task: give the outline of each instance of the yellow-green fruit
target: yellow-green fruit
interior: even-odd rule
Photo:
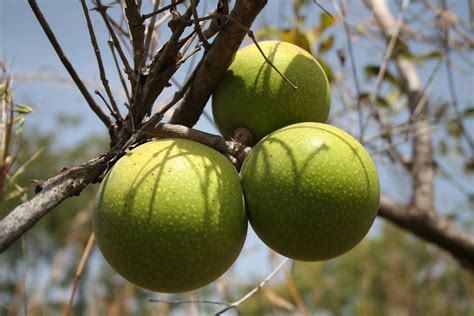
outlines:
[[[121,275],[132,283],[149,290],[172,293],[188,291],[204,286],[218,278],[231,266],[240,253],[246,236],[247,224],[240,179],[233,165],[221,154],[201,144],[185,140],[168,139],[146,143],[132,150],[117,162],[101,183],[95,202],[93,217],[94,230],[100,250],[110,265]]]
[[[319,123],[300,123],[285,127],[267,136],[254,147],[244,163],[241,174],[249,221],[257,234],[270,248],[283,255],[294,259],[306,261],[316,261],[330,259],[347,252],[359,243],[367,233],[373,223],[378,209],[380,194],[378,174],[371,158],[362,146],[350,135],[336,127]]]
[[[213,95],[212,106],[214,119],[222,135],[231,137],[237,127],[247,128],[252,134],[256,142],[271,132],[282,127],[295,123],[312,121],[317,122],[326,122],[329,113],[330,101],[330,86],[324,71],[314,57],[306,51],[295,45],[286,42],[274,41],[263,41],[258,43],[265,54],[272,62],[298,89],[293,89],[265,60],[259,51],[256,45],[251,45],[239,50],[233,62],[219,83]]]

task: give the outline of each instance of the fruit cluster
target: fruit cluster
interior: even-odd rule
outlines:
[[[118,273],[138,286],[160,292],[184,292],[201,287],[215,280],[229,268],[239,255],[245,240],[248,221],[265,244],[282,255],[299,260],[310,261],[326,260],[343,254],[358,244],[367,233],[375,218],[379,202],[379,181],[375,167],[369,155],[359,143],[347,133],[335,127],[325,124],[329,111],[330,89],[325,73],[312,55],[289,43],[269,41],[260,43],[263,52],[282,73],[299,88],[294,90],[262,57],[254,45],[241,49],[213,95],[213,113],[217,125],[224,136],[232,136],[236,128],[244,128],[252,134],[256,143],[243,165],[240,176],[232,164],[221,154],[201,144],[186,140],[170,139],[149,142],[132,150],[119,160],[103,180],[97,194],[94,208],[93,223],[98,244],[105,258]]]

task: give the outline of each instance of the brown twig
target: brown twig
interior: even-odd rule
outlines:
[[[78,267],[76,271],[70,297],[67,308],[66,315],[68,316],[72,315],[73,306],[74,298],[78,285],[84,269],[91,252],[93,246],[95,241],[95,236],[93,232],[89,237],[88,241],[84,250]]]
[[[122,71],[119,65],[117,57],[115,53],[114,47],[113,40],[109,39],[108,42],[111,53],[113,57],[116,68],[118,74],[126,96],[129,105],[131,101],[129,90],[127,86],[126,82],[123,76]]]
[[[166,11],[170,9],[174,8],[178,5],[186,1],[184,0],[178,0],[168,5],[163,7],[151,13],[142,15],[142,20],[145,20],[151,17]]]
[[[150,49],[151,40],[153,36],[154,30],[155,29],[156,15],[154,15],[151,20],[148,26],[145,39],[144,49],[145,55],[145,59],[148,58]],[[153,11],[155,11],[159,8],[160,4],[160,0],[155,0],[154,4]]]
[[[105,72],[105,70],[101,56],[100,50],[98,46],[97,41],[92,23],[90,18],[89,11],[86,4],[85,0],[81,0],[81,4],[85,15],[90,37],[91,41],[97,61],[99,69],[100,77],[110,102],[112,109],[110,109],[112,115],[113,115],[117,122],[121,122],[122,118],[121,114],[112,94]]]
[[[140,81],[141,71],[145,61],[146,56],[144,48],[144,37],[145,27],[142,19],[140,14],[140,10],[135,0],[125,0],[125,6],[124,11],[126,16],[133,47],[134,69],[135,81]]]
[[[199,18],[197,11],[197,6],[199,2],[199,0],[191,0],[190,6],[192,11],[193,18],[195,26],[195,31],[197,34],[202,44],[206,50],[209,48],[210,44],[207,40],[203,33],[200,25]]]
[[[64,53],[56,38],[49,25],[42,13],[36,1],[37,0],[27,0],[36,17],[42,28],[52,45],[61,61],[83,96],[91,109],[99,118],[106,126],[110,130],[112,126],[112,123],[110,119],[102,110],[97,104],[89,93],[87,89],[72,65],[67,58]]]
[[[103,19],[106,26],[108,30],[113,43],[125,68],[125,71],[129,79],[132,83],[132,88],[134,82],[133,71],[129,64],[127,59],[123,51],[120,43],[111,24],[108,16],[106,12],[107,7],[102,5],[100,0],[98,0],[95,10],[97,10],[100,14]]]

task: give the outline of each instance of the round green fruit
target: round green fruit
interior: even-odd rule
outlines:
[[[257,234],[270,248],[287,257],[305,261],[315,261],[331,259],[348,251],[357,245],[367,233],[374,221],[379,205],[380,192],[378,175],[373,162],[363,147],[350,135],[336,127],[319,123],[300,123],[285,127],[268,135],[255,146],[244,162],[241,175],[250,223]]]
[[[224,75],[213,94],[212,105],[214,120],[223,136],[232,136],[236,128],[243,127],[249,130],[256,142],[271,132],[288,125],[301,122],[326,122],[329,113],[330,103],[330,88],[328,80],[321,66],[313,56],[303,49],[290,43],[277,41],[263,41],[258,43],[265,54],[279,70],[293,83],[299,88],[295,90],[265,60],[259,51],[256,45],[251,45],[239,50],[233,62]]]
[[[117,162],[101,183],[95,201],[93,216],[93,226],[99,248],[110,265],[121,275],[132,283],[149,290],[172,293],[188,291],[204,286],[218,278],[231,266],[241,251],[247,233],[247,221],[240,180],[237,172],[233,166],[224,156],[210,148],[198,143],[177,139],[168,139],[146,143],[132,150]]]

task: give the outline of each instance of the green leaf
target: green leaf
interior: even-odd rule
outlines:
[[[364,68],[364,70],[368,78],[375,77],[379,76],[378,75],[380,70],[380,66],[376,65],[369,65]],[[398,79],[387,69],[386,68],[384,76],[384,80],[396,87],[399,88],[400,86]]]
[[[459,138],[461,134],[461,128],[457,120],[456,119],[452,119],[448,121],[446,127],[448,134],[454,137],[455,138]]]
[[[332,35],[330,36],[319,44],[318,53],[322,54],[323,53],[329,50],[333,46],[334,42],[334,36]]]
[[[468,117],[474,116],[474,107],[470,107],[466,109],[463,112],[463,116]]]
[[[23,104],[16,104],[15,108],[12,110],[17,113],[26,115],[30,113],[34,112],[34,109],[27,105]]]
[[[438,59],[443,57],[443,53],[439,51],[434,51],[427,53],[423,54],[415,55],[410,54],[410,56],[405,56],[409,59],[414,62],[420,62],[425,61],[431,59]]]
[[[391,105],[390,104],[385,98],[381,96],[377,96],[376,100],[376,104],[381,107],[389,109],[391,109]],[[369,104],[370,93],[364,92],[359,95],[359,101],[366,104]]]
[[[257,40],[264,40],[266,39],[278,37],[280,32],[278,28],[270,26],[268,27],[264,27],[254,32],[254,36],[255,36]]]
[[[312,54],[310,44],[307,37],[305,33],[301,32],[299,28],[295,27],[295,28],[284,30],[279,33],[280,40],[291,43],[300,47]]]
[[[336,20],[336,18],[332,17],[327,14],[323,12],[320,15],[320,20],[321,22],[320,27],[320,31],[321,33],[334,24],[335,24]]]

